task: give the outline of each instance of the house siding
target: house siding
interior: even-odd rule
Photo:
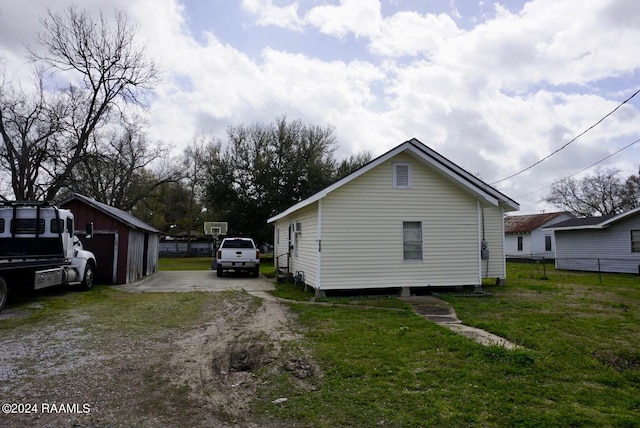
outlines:
[[[284,218],[276,223],[274,229],[274,253],[276,268],[285,268],[288,266],[289,238],[289,227],[288,218]]]
[[[555,224],[573,218],[570,214],[562,214],[547,222],[541,226],[529,232],[517,233],[510,233],[505,236],[505,253],[507,258],[517,258],[521,257],[532,258],[543,258],[554,259],[556,256],[556,245],[554,232],[550,230],[544,230]],[[545,246],[545,236],[551,236],[552,247],[551,251],[546,251]],[[517,251],[517,240],[518,236],[523,236],[523,247],[522,251]]]
[[[538,229],[531,232],[531,249],[533,257],[543,258],[555,258],[555,241],[553,232],[549,230],[544,230]],[[551,240],[551,251],[545,251],[545,237],[549,236]]]
[[[627,219],[622,220],[604,229],[555,230],[556,242],[556,265],[557,269],[596,271],[628,273],[638,274],[640,270],[640,253],[631,253],[630,230],[640,230],[640,215],[636,215]]]
[[[283,268],[287,267],[287,262],[291,273],[295,275],[297,272],[302,272],[306,284],[316,287],[318,257],[317,216],[317,208],[318,204],[314,203],[309,206],[286,217],[278,221],[275,226],[274,236],[275,240],[274,251],[278,257],[278,267]],[[289,232],[290,225],[295,222],[301,223],[301,232],[297,234],[297,247],[295,247],[296,234]],[[293,249],[289,250],[289,245],[294,245]],[[290,253],[288,257],[286,253]]]
[[[488,242],[489,258],[482,260],[482,270],[481,274],[483,278],[506,278],[506,268],[504,256],[504,217],[502,207],[488,207],[483,209],[483,226],[484,239]]]
[[[531,237],[531,233],[520,233],[516,234],[509,234],[505,236],[505,254],[507,258],[532,257]],[[517,246],[518,237],[523,237],[523,242],[522,251],[518,251],[518,244]]]
[[[297,240],[297,254],[292,254],[291,261],[291,272],[295,275],[302,271],[304,278],[304,282],[315,287],[317,277],[318,249],[317,224],[317,202],[295,213],[295,216],[290,217],[292,222],[300,222],[301,226],[301,231],[298,235]],[[296,238],[292,235],[292,240]]]
[[[408,155],[400,154],[337,189],[322,200],[322,250],[321,257],[323,289],[437,286],[451,286],[479,284],[478,257],[479,251],[477,201],[461,189]],[[423,240],[423,261],[403,261],[403,221],[422,222]],[[412,164],[411,189],[393,188],[393,162],[406,162]]]

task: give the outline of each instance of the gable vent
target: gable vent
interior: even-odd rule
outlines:
[[[393,186],[399,188],[407,188],[411,186],[411,165],[407,163],[395,163],[394,166],[394,181]]]

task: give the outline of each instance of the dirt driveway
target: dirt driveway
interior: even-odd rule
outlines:
[[[3,412],[0,416],[0,427],[42,426],[105,427],[171,427],[175,426],[238,427],[279,426],[275,422],[263,419],[252,412],[251,404],[257,400],[267,406],[278,406],[271,401],[287,395],[270,396],[272,388],[282,389],[283,382],[291,382],[289,392],[299,388],[315,390],[322,373],[303,347],[301,328],[287,306],[275,301],[257,298],[249,293],[263,294],[274,287],[265,277],[252,278],[232,275],[218,278],[214,271],[160,272],[136,283],[117,287],[126,293],[105,293],[110,298],[76,306],[72,304],[55,311],[46,311],[46,295],[26,309],[37,317],[26,323],[14,323],[11,328],[3,328],[0,320],[0,402]],[[178,325],[170,319],[192,307],[200,308]],[[72,302],[78,293],[70,292],[62,296]],[[187,296],[186,291],[212,291]],[[203,306],[189,306],[191,301],[198,301]],[[178,292],[164,294],[147,292]]]

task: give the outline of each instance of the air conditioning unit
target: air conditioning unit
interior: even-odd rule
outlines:
[[[301,233],[301,222],[293,222],[291,226],[293,234],[294,233]]]

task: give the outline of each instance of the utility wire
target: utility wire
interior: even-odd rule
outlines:
[[[638,139],[620,149],[603,158],[580,170],[576,172],[561,179],[561,180],[565,179],[570,178],[585,171],[598,164],[606,160],[639,142],[640,142],[640,139]],[[549,187],[552,186],[553,183],[547,185],[532,191],[525,194],[520,195],[514,198],[517,199],[532,194]]]
[[[495,185],[501,182],[505,181],[521,174],[541,163],[552,156],[556,154],[568,146],[576,140],[585,134],[598,125],[615,112],[639,93],[640,93],[640,89],[639,89],[610,112],[600,119],[594,124],[578,135],[565,144],[548,155],[529,166],[522,170],[509,176],[494,182],[490,185]]]

